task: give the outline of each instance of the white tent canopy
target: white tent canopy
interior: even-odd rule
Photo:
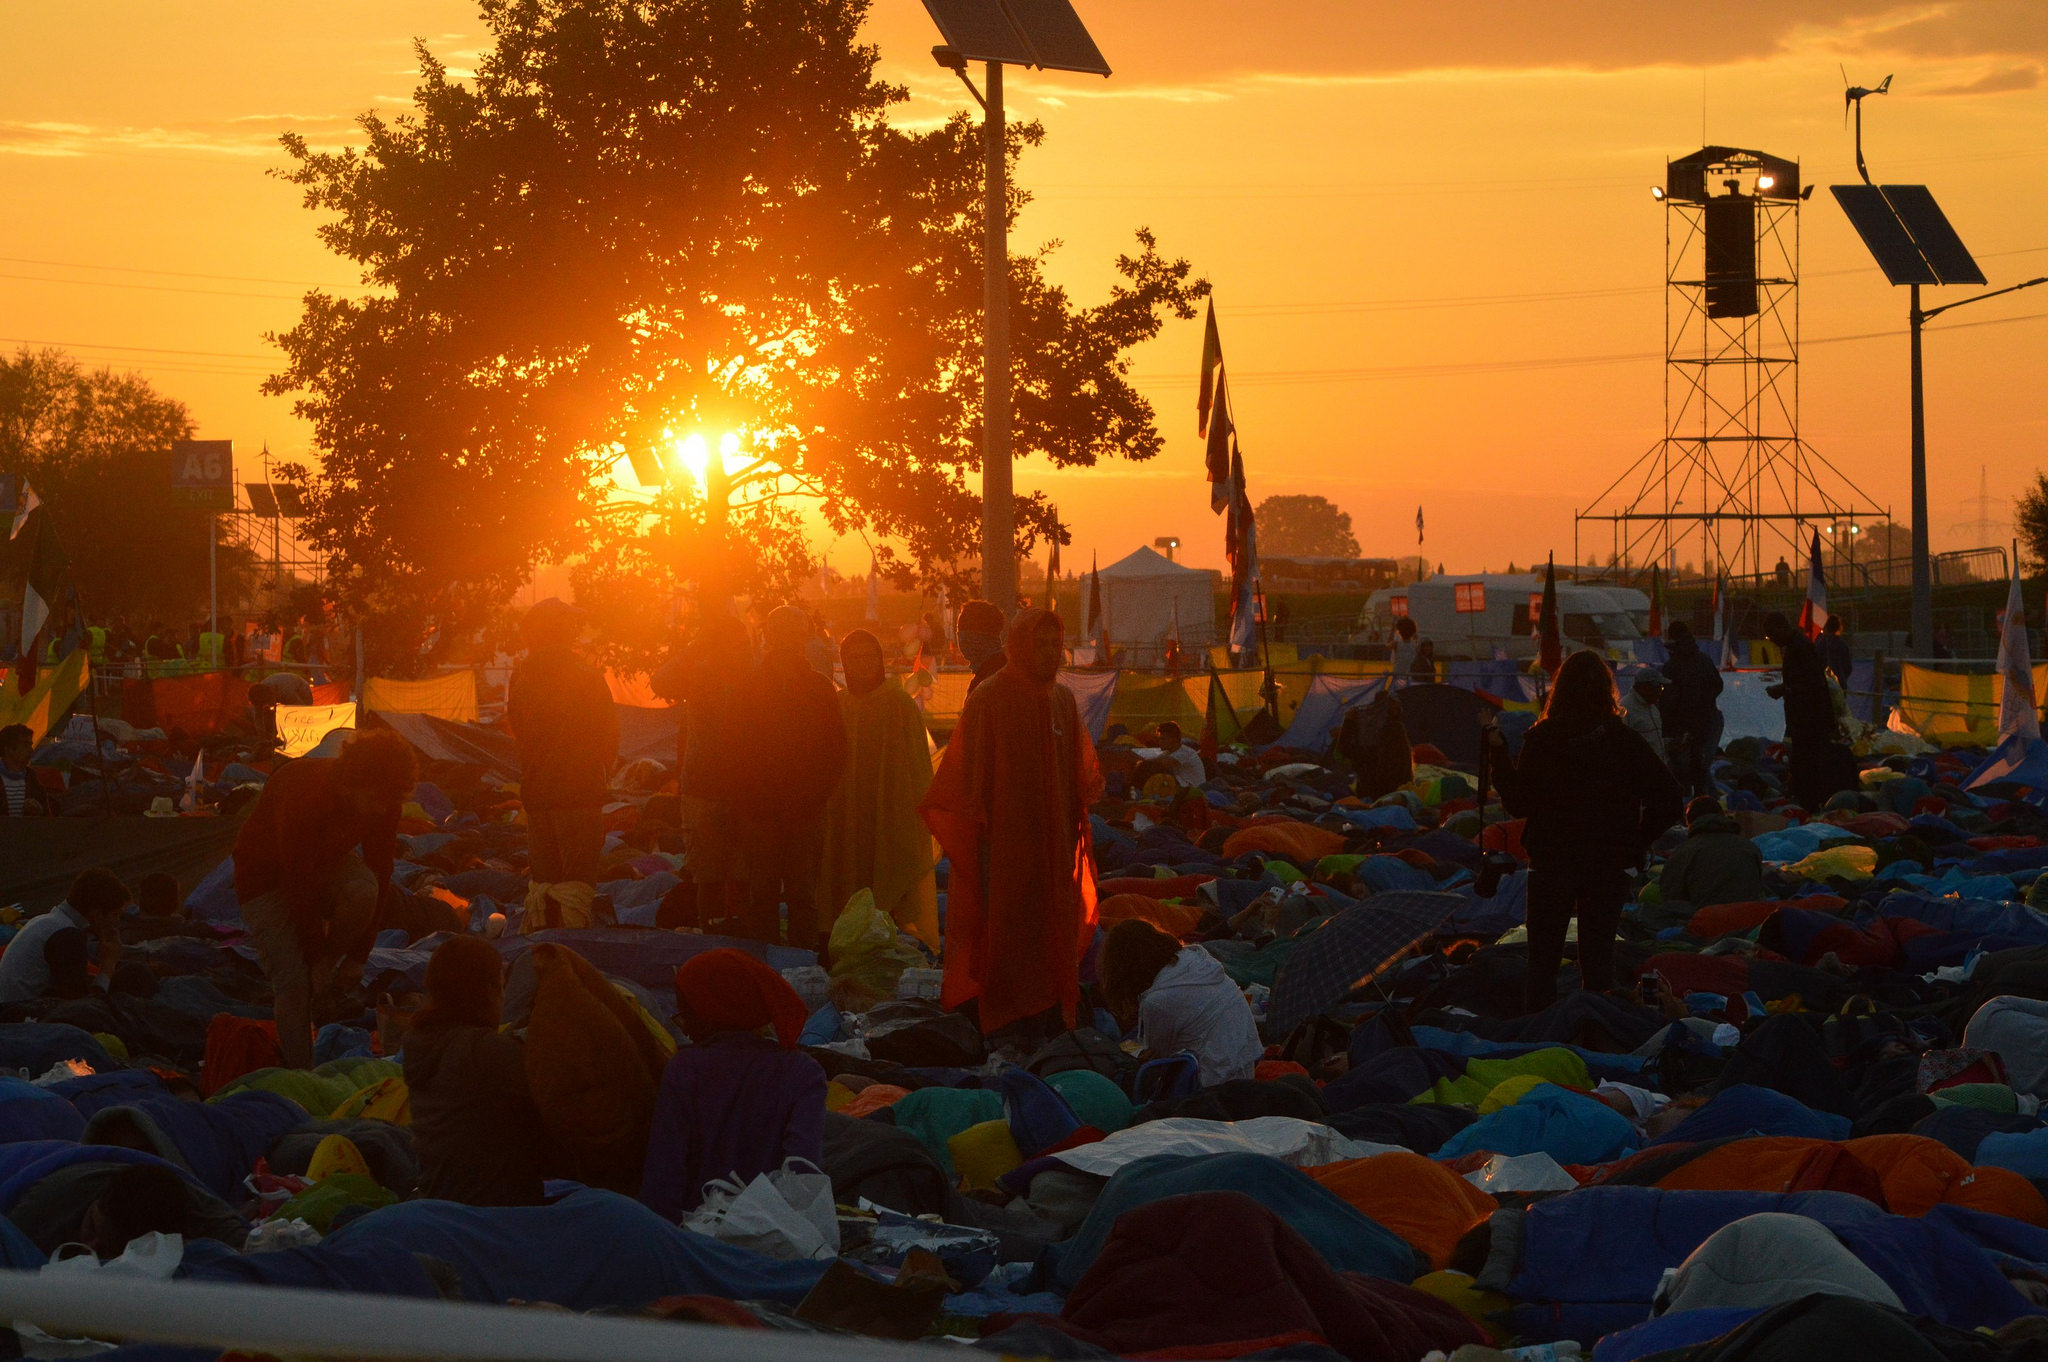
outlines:
[[[1160,659],[1177,624],[1182,647],[1190,651],[1204,649],[1217,641],[1214,619],[1214,576],[1209,571],[1179,566],[1149,547],[1141,547],[1125,558],[1100,570],[1103,600],[1111,646],[1142,662]],[[1087,586],[1083,578],[1084,611]]]

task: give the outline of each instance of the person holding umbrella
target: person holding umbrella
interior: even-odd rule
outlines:
[[[1489,734],[1489,758],[1507,811],[1527,820],[1522,840],[1531,860],[1527,905],[1528,959],[1524,1001],[1526,1012],[1539,1012],[1556,1001],[1556,979],[1570,922],[1578,918],[1579,961],[1584,988],[1606,991],[1614,987],[1614,937],[1629,890],[1628,871],[1640,866],[1652,841],[1682,817],[1684,796],[1660,755],[1625,722],[1607,663],[1597,653],[1583,651],[1567,657],[1558,672],[1541,720],[1529,729],[1518,761],[1511,759],[1498,729]]]

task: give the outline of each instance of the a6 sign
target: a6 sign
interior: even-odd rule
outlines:
[[[215,511],[232,511],[234,495],[232,440],[186,440],[173,442],[171,454],[172,485],[176,504]]]

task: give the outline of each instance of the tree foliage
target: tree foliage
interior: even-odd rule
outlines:
[[[23,475],[52,517],[87,619],[98,624],[125,615],[140,630],[152,619],[182,627],[205,613],[208,587],[208,515],[172,504],[170,444],[193,434],[193,421],[182,403],[159,393],[141,376],[87,369],[60,351],[22,349],[11,359],[0,355],[0,471]]]
[[[870,535],[897,579],[941,579],[977,545],[981,310],[981,132],[963,116],[925,132],[891,127],[884,116],[907,92],[876,80],[876,51],[855,42],[866,0],[483,0],[494,44],[471,81],[452,78],[422,45],[413,108],[391,119],[365,114],[366,147],[329,153],[287,136],[307,205],[328,215],[321,239],[363,270],[367,297],[309,296],[269,391],[295,394],[323,455],[318,477],[307,471],[311,537],[335,558],[341,590],[361,608],[435,612],[445,627],[486,613],[540,561],[588,557],[582,575],[595,592],[638,575],[643,592],[678,574],[776,593],[809,568],[794,508],[814,506],[834,533]],[[1043,251],[1010,260],[1016,448],[1070,467],[1109,457],[1149,458],[1161,447],[1151,408],[1127,381],[1127,350],[1158,332],[1165,313],[1187,318],[1208,286],[1141,232],[1107,301],[1082,307],[1043,276]],[[716,446],[728,431],[742,440],[728,464],[732,511],[723,516],[677,448],[692,433]],[[1060,531],[1042,498],[1019,499],[1020,549]],[[625,461],[663,474],[652,497],[617,496],[610,474]],[[1010,130],[1012,159],[1041,136],[1030,124]]]
[[[1320,495],[1280,495],[1267,497],[1255,510],[1260,551],[1277,556],[1357,558],[1361,549],[1352,529],[1351,517]]]
[[[2024,560],[2038,568],[2048,564],[2048,475],[2037,472],[2033,483],[2019,497],[2014,508],[2016,530]]]

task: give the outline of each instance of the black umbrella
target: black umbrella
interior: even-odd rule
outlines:
[[[1303,1022],[1342,1001],[1353,989],[1376,978],[1444,924],[1465,900],[1459,894],[1417,891],[1381,892],[1309,929],[1279,969],[1268,1008],[1268,1034],[1285,1036]]]

